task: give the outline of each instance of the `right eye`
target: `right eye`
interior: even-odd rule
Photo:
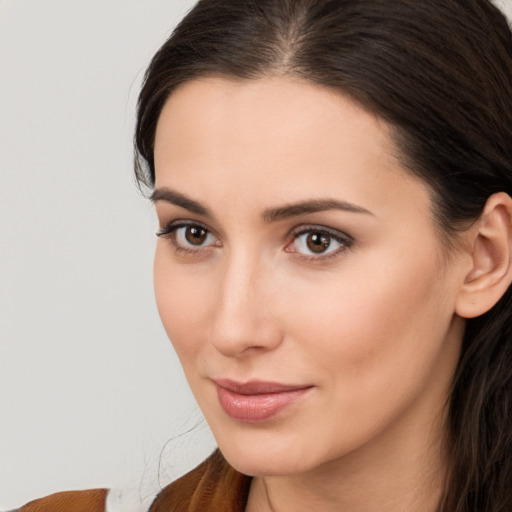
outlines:
[[[185,224],[181,223],[182,224],[171,224],[161,228],[157,234],[158,237],[169,238],[177,250],[181,250],[189,252],[206,248],[212,246],[218,246],[219,244],[218,238],[214,235],[206,228],[199,224],[193,224],[189,223]]]

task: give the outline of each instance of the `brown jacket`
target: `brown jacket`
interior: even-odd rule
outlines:
[[[238,472],[229,465],[217,449],[210,457],[193,470],[167,486],[157,495],[148,512],[243,512],[245,508],[250,485],[251,478]],[[15,512],[105,512],[105,501],[108,493],[108,489],[96,489],[92,490],[61,492],[28,503]]]
[[[60,492],[49,496],[32,501],[13,512],[105,512],[105,502],[108,491],[107,489],[95,489],[93,490]]]

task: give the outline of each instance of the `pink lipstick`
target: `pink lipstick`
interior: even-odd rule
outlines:
[[[257,381],[253,381],[245,383],[240,383],[226,379],[214,380],[216,386],[220,404],[227,415],[236,420],[255,423],[271,419],[284,409],[296,402],[310,390],[312,386],[291,386],[278,383]]]

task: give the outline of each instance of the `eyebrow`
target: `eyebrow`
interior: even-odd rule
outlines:
[[[288,205],[281,207],[266,209],[263,214],[263,219],[270,223],[305,214],[309,214],[329,210],[339,210],[347,212],[373,215],[369,210],[354,204],[348,202],[331,199],[312,199]]]
[[[275,222],[302,215],[307,214],[330,210],[339,210],[354,213],[373,215],[369,210],[351,203],[334,199],[312,199],[291,204],[280,207],[271,208],[264,210],[262,217],[265,222],[270,223]],[[171,189],[167,187],[163,187],[154,190],[150,198],[153,203],[160,201],[164,201],[185,209],[193,213],[212,219],[215,218],[213,214],[207,207],[177,191]]]
[[[179,192],[166,187],[162,187],[154,190],[150,197],[151,201],[154,203],[161,201],[167,202],[185,209],[191,212],[208,218],[212,218],[214,217],[211,211],[200,203],[190,198]]]

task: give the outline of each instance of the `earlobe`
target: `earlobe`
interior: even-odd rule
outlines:
[[[456,313],[463,318],[471,318],[479,316],[490,310],[506,292],[512,281],[512,199],[508,194],[501,192],[491,196],[488,200],[481,216],[471,230],[472,236],[470,240],[472,268],[465,276],[456,300]]]

